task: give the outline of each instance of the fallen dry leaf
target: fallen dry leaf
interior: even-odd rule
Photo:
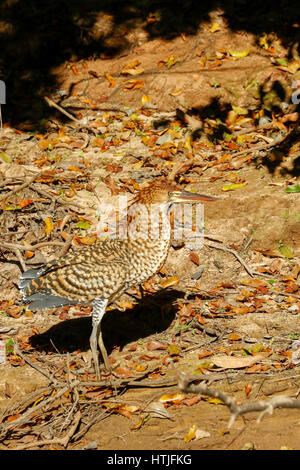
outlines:
[[[178,284],[179,280],[176,276],[174,276],[160,282],[160,286],[164,288],[165,288],[176,285]]]
[[[114,87],[115,85],[115,80],[110,74],[106,73],[105,72],[105,77],[109,82],[109,87]]]
[[[47,236],[48,236],[53,229],[53,223],[51,218],[49,217],[47,217],[44,221],[45,225],[44,230]]]
[[[196,435],[196,429],[197,429],[196,425],[193,425],[189,430],[187,434],[185,435],[184,440],[187,443],[194,439],[195,439]]]
[[[144,85],[144,81],[140,80],[137,80],[131,79],[124,82],[122,83],[125,85],[123,89],[125,90],[123,91],[131,91],[140,88]]]
[[[160,402],[165,403],[171,404],[180,402],[186,398],[185,394],[181,393],[177,393],[173,394],[163,394],[159,399]]]
[[[253,356],[240,357],[228,356],[217,356],[209,359],[216,366],[225,369],[232,369],[249,367],[256,363],[260,361],[264,356],[257,354],[259,355]]]
[[[153,340],[147,343],[147,348],[149,351],[158,350],[156,349],[161,349],[163,350],[168,349],[168,345],[159,341],[155,340]]]

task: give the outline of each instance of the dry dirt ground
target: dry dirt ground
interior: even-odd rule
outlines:
[[[231,428],[227,428],[230,412],[223,402],[194,394],[178,395],[177,372],[206,375],[206,383],[243,403],[269,400],[279,395],[296,398],[300,389],[298,349],[300,303],[300,222],[299,193],[286,193],[286,187],[299,185],[299,149],[297,139],[297,108],[291,104],[292,82],[298,78],[297,57],[289,57],[289,50],[272,35],[264,37],[230,29],[219,10],[212,13],[193,35],[177,35],[174,39],[149,38],[141,25],[126,29],[127,50],[114,57],[104,56],[79,59],[75,56],[51,69],[58,87],[47,94],[54,115],[38,123],[27,120],[14,126],[10,121],[5,124],[0,137],[1,260],[0,340],[6,351],[6,361],[0,365],[0,449],[143,449],[172,450],[263,449],[300,448],[300,415],[297,409],[282,408],[266,415],[257,424],[258,411],[237,417]],[[161,176],[174,178],[182,188],[216,196],[218,201],[204,206],[204,247],[193,251],[177,240],[173,243],[164,269],[145,285],[145,296],[142,300],[138,289],[133,289],[111,306],[103,321],[103,336],[116,374],[117,386],[104,374],[102,383],[96,386],[89,348],[91,322],[88,308],[69,307],[34,313],[23,308],[17,285],[21,271],[49,260],[68,249],[78,249],[93,241],[97,220],[96,209],[100,201],[112,201],[118,194],[132,196],[139,186]],[[110,40],[112,16],[100,14],[92,32]],[[45,400],[62,390],[63,386],[75,380],[81,382],[48,405]],[[12,340],[18,338],[20,355],[13,351]],[[226,184],[239,184],[235,190],[224,191]],[[241,359],[240,365],[226,362],[225,358]],[[40,248],[31,253],[30,246],[42,242]],[[24,243],[28,244],[27,253],[19,247]],[[242,360],[257,357],[250,365]],[[65,445],[59,440],[70,433]],[[47,376],[31,366],[38,365]],[[47,441],[39,447],[38,440]]]

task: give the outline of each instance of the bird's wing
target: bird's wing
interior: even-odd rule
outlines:
[[[111,263],[115,261],[122,261],[122,254],[127,250],[127,243],[125,240],[108,239],[104,240],[98,240],[95,244],[84,247],[80,250],[71,252],[66,255],[51,261],[36,269],[31,269],[23,273],[20,278],[19,287],[22,294],[26,296],[28,295],[28,286],[35,286],[35,281],[37,284],[36,289],[40,289],[38,278],[43,277],[52,272],[57,272],[68,267],[79,266],[82,264],[96,263],[97,264],[105,262],[106,263]]]
[[[109,299],[116,294],[124,290],[128,277],[129,267],[127,263],[117,260],[106,262],[90,263],[76,263],[64,265],[60,262],[42,270],[30,270],[33,277],[29,277],[28,272],[24,273],[21,281],[23,297],[26,302],[34,301],[29,307],[34,310],[57,307],[59,306],[89,302],[96,298],[103,297]]]

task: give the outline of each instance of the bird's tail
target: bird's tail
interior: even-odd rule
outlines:
[[[37,278],[41,275],[42,271],[42,268],[38,268],[36,269],[32,269],[28,270],[21,275],[19,284],[18,286],[22,295],[26,297],[25,290],[32,280]]]
[[[21,293],[23,297],[23,302],[30,303],[29,308],[32,310],[39,310],[43,309],[61,307],[59,306],[75,305],[79,303],[77,300],[77,302],[54,294],[50,291],[46,289],[41,288],[39,277],[44,273],[44,267],[36,269],[31,269],[23,273],[20,278],[19,287]]]

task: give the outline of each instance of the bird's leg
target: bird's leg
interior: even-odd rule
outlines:
[[[144,290],[142,284],[139,284],[139,290],[141,298],[142,299],[143,299],[145,295],[144,294]]]
[[[96,374],[99,381],[100,379],[100,371],[98,355],[97,344],[98,344],[104,361],[105,367],[108,371],[111,371],[110,363],[109,362],[107,353],[102,337],[101,325],[101,321],[105,313],[108,299],[101,298],[97,298],[92,301],[93,310],[92,313],[92,323],[93,327],[91,336],[90,337],[90,345],[92,352]]]

